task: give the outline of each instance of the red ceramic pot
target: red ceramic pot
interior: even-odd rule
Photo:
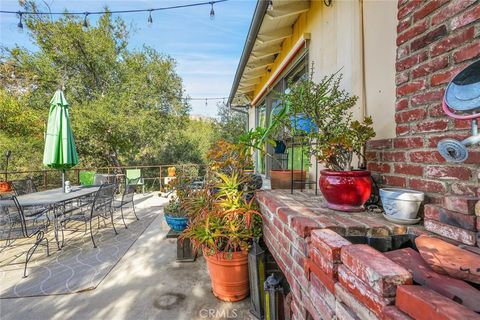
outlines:
[[[2,181],[4,182],[0,182],[0,193],[6,193],[11,191],[12,190],[11,186],[11,182]]]
[[[335,210],[351,212],[364,210],[364,205],[371,195],[371,176],[370,171],[363,170],[349,171],[340,171],[322,170],[320,178],[320,189],[326,201],[328,207]]]

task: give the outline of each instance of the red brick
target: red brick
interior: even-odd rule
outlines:
[[[396,135],[399,136],[408,134],[410,131],[410,125],[408,124],[397,124],[396,127]]]
[[[394,298],[385,298],[381,296],[375,292],[367,285],[361,280],[354,275],[348,268],[343,265],[341,265],[338,270],[340,284],[350,292],[360,302],[366,306],[378,316],[381,316],[383,309],[388,305],[393,304]]]
[[[451,20],[450,25],[451,29],[454,30],[456,29],[464,26],[475,21],[480,20],[480,6],[476,5],[470,10],[463,13],[462,14],[455,17]]]
[[[445,159],[436,150],[434,151],[429,151],[423,150],[425,151],[415,151],[410,153],[410,161],[418,163],[444,163]]]
[[[335,294],[337,298],[337,301],[343,303],[352,313],[356,315],[356,319],[369,320],[377,320],[378,318],[372,311],[363,304],[357,300],[355,296],[351,294],[348,290],[339,283],[335,284]]]
[[[413,20],[409,17],[402,20],[399,20],[397,26],[397,34],[400,34],[405,30],[411,26],[411,21]]]
[[[421,90],[425,89],[425,80],[421,79],[423,80],[417,80],[409,82],[400,86],[397,86],[396,91],[396,93],[397,97],[401,97],[410,94],[417,92]]]
[[[341,260],[341,248],[346,245],[352,244],[347,240],[338,234],[331,230],[325,229],[312,231],[311,238],[311,245],[315,247],[327,260],[338,264]]]
[[[465,68],[465,65],[459,65],[461,66],[457,66],[454,68],[444,72],[434,74],[431,78],[431,85],[434,86],[447,83],[451,81],[459,72]]]
[[[440,11],[433,16],[432,15],[431,21],[432,25],[437,25],[435,24],[443,23],[449,19],[450,18],[454,16],[459,12],[466,8],[475,2],[476,1],[470,0],[463,0],[461,1],[452,1],[446,6],[439,10]]]
[[[406,72],[398,73],[396,74],[395,79],[395,84],[398,85],[402,84],[408,81],[409,79],[409,73],[407,70]]]
[[[315,274],[311,274],[311,280],[309,288],[310,289],[309,291],[312,295],[316,295],[320,297],[320,299],[325,301],[328,306],[329,307],[333,309],[335,308],[335,297],[333,293],[327,288]],[[317,300],[312,298],[313,301]]]
[[[314,274],[319,280],[331,293],[335,292],[334,286],[337,281],[328,275],[315,263],[310,259],[306,258],[305,261],[304,271],[308,279],[311,279]]]
[[[426,172],[426,176],[428,177],[446,179],[453,179],[468,180],[472,177],[472,173],[470,169],[465,167],[443,166],[433,165],[431,166],[427,166]]]
[[[396,67],[396,71],[399,72],[410,68],[426,60],[428,56],[426,52],[421,52],[407,57],[401,60],[400,61],[400,57],[397,58]],[[398,49],[397,50],[397,55],[403,51],[399,49]]]
[[[476,219],[476,229],[479,230],[480,230],[480,217],[477,216]]]
[[[396,106],[395,107],[396,111],[401,111],[407,109],[409,105],[408,100],[409,99],[401,99],[396,102]]]
[[[367,142],[367,148],[370,149],[388,149],[392,148],[392,139],[379,139],[375,140],[371,140]]]
[[[471,127],[471,121],[469,120],[461,120],[455,119],[454,124],[455,129],[470,129]]]
[[[415,319],[420,320],[429,320],[433,319],[438,320],[454,320],[458,319],[467,320],[480,319],[480,315],[479,315],[457,303],[425,287],[414,285],[403,285],[398,287],[397,292],[396,305],[399,309]]]
[[[420,284],[436,292],[461,304],[471,310],[476,312],[480,311],[480,306],[477,301],[480,301],[480,291],[463,281],[452,277],[448,275],[441,274],[434,271],[418,252],[410,248],[403,248],[405,249],[396,250],[384,253],[386,256],[406,269],[413,274],[413,279],[415,283]]]
[[[423,21],[413,25],[413,26],[407,29],[403,32],[399,34],[398,35],[396,41],[397,46],[399,46],[404,43],[410,40],[426,31],[428,28],[428,21]]]
[[[396,123],[402,123],[409,122],[417,120],[420,120],[425,118],[426,112],[424,109],[412,109],[414,110],[410,110],[401,112],[397,112],[395,115],[395,119]]]
[[[319,250],[318,250],[314,247],[311,246],[309,249],[309,256],[312,262],[316,264],[325,274],[335,280],[339,279],[338,278],[338,267],[339,263],[335,263],[330,260],[326,257],[321,254]]]
[[[438,58],[427,62],[414,68],[412,71],[412,78],[416,78],[428,75],[438,70],[445,68],[448,64],[448,57],[444,56],[439,58]]]
[[[370,151],[366,151],[365,153],[365,157],[367,161],[373,161],[380,160],[380,154],[378,152]]]
[[[300,236],[304,238],[310,235],[311,230],[320,228],[319,224],[312,218],[311,217],[299,216],[295,216],[291,218],[291,223],[290,225],[295,232]]]
[[[433,57],[449,51],[455,48],[460,46],[474,38],[475,31],[474,27],[471,27],[458,34],[453,35],[446,38],[440,41],[433,45],[430,51],[431,58]]]
[[[286,207],[278,207],[277,209],[277,213],[279,218],[283,223],[288,225],[290,222],[291,217],[298,215],[293,209]]]
[[[377,172],[388,173],[390,172],[390,165],[386,163],[377,163],[370,162],[367,166],[368,170]]]
[[[405,153],[404,151],[393,151],[391,152],[384,152],[383,155],[383,161],[396,162],[402,162],[406,160]]]
[[[447,139],[451,139],[462,140],[469,136],[469,134],[453,133],[449,133],[444,135],[438,136],[432,136],[428,137],[428,147],[431,147],[436,148],[440,140]]]
[[[478,151],[474,151],[470,150],[469,153],[467,160],[463,163],[468,164],[474,164],[479,165],[480,163],[480,152]]]
[[[424,143],[422,137],[407,137],[403,138],[396,138],[394,141],[394,146],[396,149],[401,148],[418,148],[423,147]]]
[[[458,212],[463,214],[470,215],[475,215],[475,205],[480,199],[479,197],[456,196],[445,196],[443,205],[446,209]]]
[[[397,17],[399,20],[408,15],[416,8],[417,8],[421,5],[421,1],[419,0],[409,0],[411,1],[406,1],[404,5],[401,7],[399,7],[399,9],[397,13]]]
[[[412,283],[412,277],[410,273],[402,267],[388,259],[381,253],[367,245],[360,244],[354,245],[344,246],[341,251],[341,260],[353,273],[367,284],[377,293],[384,297],[391,297],[395,296],[396,286],[402,284],[408,284]]]
[[[412,178],[410,179],[409,180],[409,187],[412,189],[429,193],[442,193],[446,192],[446,187],[444,182],[440,182],[436,181],[420,179]]]
[[[472,231],[476,231],[476,225],[475,216],[471,215],[467,215],[446,209],[436,205],[426,204],[424,210],[424,216],[429,219],[437,221],[445,224],[453,226]]]
[[[425,121],[419,123],[414,126],[412,132],[417,133],[433,132],[446,131],[450,120],[444,119],[441,120]]]
[[[405,177],[393,176],[385,176],[384,174],[383,178],[384,182],[385,185],[392,186],[401,187],[405,188],[406,186],[406,179]]]
[[[394,173],[401,174],[413,175],[418,176],[423,176],[423,166],[410,164],[395,164],[394,167]]]
[[[440,103],[434,105],[429,107],[428,109],[428,113],[430,117],[444,117],[446,116],[442,108],[442,104]]]
[[[418,106],[428,104],[434,102],[441,102],[443,98],[444,92],[444,90],[439,90],[437,91],[432,91],[424,93],[419,94],[412,97],[411,101],[411,105],[415,107]]]
[[[353,311],[349,309],[346,305],[341,302],[337,300],[336,303],[336,305],[335,312],[338,320],[358,320],[358,318],[354,315]]]
[[[443,37],[447,34],[447,29],[445,25],[440,25],[440,26],[430,31],[424,35],[412,41],[411,45],[410,46],[412,52],[420,49],[430,44]]]
[[[404,58],[409,55],[410,51],[408,46],[404,45],[406,46],[398,47],[397,46],[396,57],[397,61]],[[424,60],[426,57],[425,55]]]
[[[450,185],[453,194],[463,196],[476,196],[480,195],[480,184],[476,183],[471,184],[467,182],[462,182],[458,181],[460,182],[455,182]]]
[[[480,53],[480,41],[477,41],[459,49],[453,55],[455,62],[461,62],[478,57]]]
[[[413,320],[413,319],[398,309],[397,307],[393,306],[389,306],[384,308],[382,316],[382,320]]]
[[[366,229],[368,225],[361,223],[361,224],[353,219],[349,216],[345,216],[338,214],[335,218],[338,224],[342,225],[345,229],[345,235],[365,235],[366,233]]]
[[[477,233],[445,224],[429,219],[425,219],[424,223],[425,229],[434,233],[453,240],[469,245],[476,245],[476,234]]]
[[[413,15],[414,19],[414,21],[417,21],[422,19],[431,14],[432,12],[440,7],[445,4],[449,0],[435,0],[437,1],[432,1],[426,2],[426,4],[421,8],[415,11]]]

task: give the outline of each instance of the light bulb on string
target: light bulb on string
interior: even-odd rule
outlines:
[[[268,11],[272,11],[273,9],[273,2],[274,1],[270,0],[267,8]]]
[[[88,12],[85,12],[84,15],[83,27],[86,28],[90,27],[89,26],[89,24],[87,18],[89,14]]]
[[[153,23],[153,19],[151,14],[152,12],[152,10],[149,11],[148,23],[150,27]]]
[[[214,9],[213,5],[214,7],[214,2],[210,2],[211,6],[210,15],[210,19],[213,20],[215,19],[215,13]]]
[[[23,14],[22,12],[18,12],[19,17],[19,21],[17,25],[18,28],[23,30],[23,26],[22,19]]]

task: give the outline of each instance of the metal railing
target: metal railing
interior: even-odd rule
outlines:
[[[100,167],[78,168],[73,168],[66,171],[66,180],[71,181],[72,184],[80,184],[80,172],[85,171],[94,171],[99,174],[125,174],[127,169],[141,169],[142,175],[144,179],[147,190],[160,190],[164,184],[162,178],[169,176],[167,171],[169,167],[175,167],[177,172],[191,170],[194,176],[196,171],[199,178],[205,176],[207,167],[205,165],[191,164],[171,164],[169,165],[136,165],[112,167]],[[53,169],[46,169],[42,170],[20,171],[8,171],[8,181],[31,178],[39,190],[44,190],[61,187],[62,179],[61,177],[62,171]],[[6,172],[0,172],[0,180],[4,179]]]

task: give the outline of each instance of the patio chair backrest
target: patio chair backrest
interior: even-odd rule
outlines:
[[[13,180],[11,183],[16,195],[18,196],[35,192],[37,192],[36,186],[35,185],[32,179],[28,178],[28,179],[17,180]]]
[[[95,177],[96,173],[95,171],[81,171],[79,172],[79,176],[80,184],[83,186],[89,186],[93,185],[95,181]]]
[[[112,208],[112,203],[114,198],[115,188],[114,184],[103,184],[99,189],[96,194],[91,208],[91,218],[99,215],[108,213]]]
[[[135,182],[135,185],[141,185],[144,183],[142,174],[141,169],[127,169],[126,172],[126,179],[127,185],[133,185],[134,183],[131,183],[135,180],[136,184]]]
[[[0,209],[0,240],[11,240],[30,237],[41,230],[46,229],[48,223],[48,219],[43,219],[41,220],[35,219],[47,212],[46,208],[37,212],[37,215],[30,215],[26,214],[30,211],[29,208],[23,208],[19,203],[16,196],[10,196],[8,197],[3,197],[0,201],[7,202]],[[30,217],[27,220],[26,217]]]
[[[134,195],[136,190],[136,184],[131,183],[133,184],[129,185],[127,185],[122,196],[122,205],[133,202]]]

